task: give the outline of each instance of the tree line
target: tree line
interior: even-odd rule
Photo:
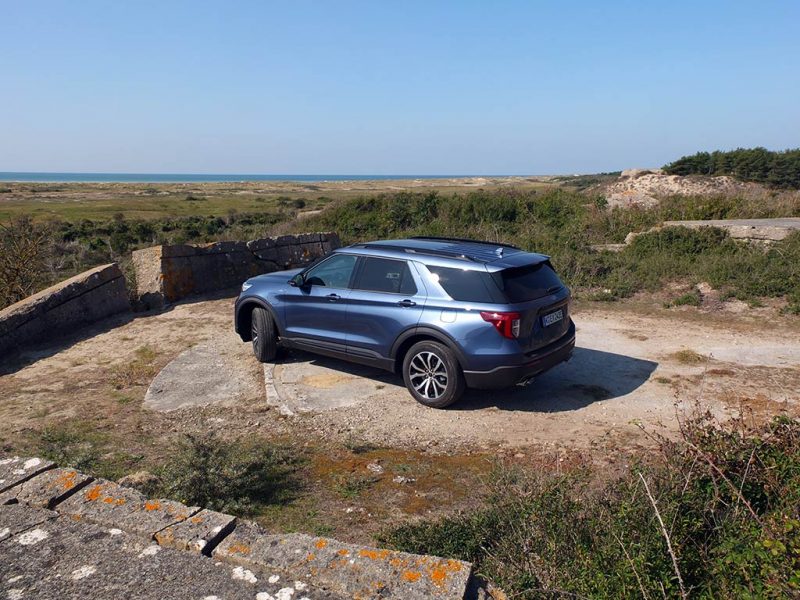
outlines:
[[[665,166],[664,171],[669,174],[680,175],[702,175],[713,176],[728,175],[744,181],[756,182],[776,188],[786,188],[800,189],[800,148],[781,151],[771,151],[761,147],[749,149],[741,148],[729,151],[699,152],[690,156],[685,156]]]

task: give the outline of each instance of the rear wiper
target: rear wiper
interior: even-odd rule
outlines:
[[[561,289],[564,286],[562,285],[556,285],[551,287],[546,290],[546,294],[550,294]]]

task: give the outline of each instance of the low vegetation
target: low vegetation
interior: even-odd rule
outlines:
[[[159,472],[161,484],[157,490],[157,495],[177,500],[191,506],[198,506],[239,515],[251,515],[268,505],[286,503],[296,494],[299,485],[293,475],[298,458],[286,449],[262,441],[224,441],[213,435],[188,435]]]
[[[388,529],[380,537],[380,542],[400,550],[456,557],[476,563],[477,571],[514,598],[785,598],[800,594],[800,422],[779,417],[766,427],[752,431],[741,420],[722,428],[706,417],[686,424],[681,441],[659,440],[660,452],[655,460],[646,459],[600,489],[592,488],[590,473],[584,470],[560,476],[511,469],[498,472],[491,482],[491,492],[483,508],[465,514]]]
[[[481,192],[449,196],[403,193],[339,202],[315,216],[289,226],[296,230],[336,229],[347,243],[379,238],[418,235],[467,237],[507,242],[550,255],[564,280],[586,298],[605,301],[628,297],[642,290],[656,292],[670,281],[708,282],[725,296],[750,301],[759,297],[786,297],[790,311],[800,312],[800,233],[768,248],[734,241],[725,231],[712,228],[697,230],[665,228],[638,236],[620,252],[596,251],[596,245],[623,242],[628,232],[646,230],[666,220],[787,216],[800,213],[800,197],[793,195],[779,197],[772,203],[726,198],[672,197],[653,208],[617,208],[607,211],[602,197],[590,198],[581,194],[558,189],[544,192],[526,191]],[[691,304],[696,299],[686,297],[680,303]]]
[[[147,220],[126,218],[121,212],[109,221],[35,221],[19,217],[0,230],[3,257],[0,266],[0,308],[35,291],[95,265],[117,260],[130,276],[130,251],[158,243],[196,243],[223,240],[242,240],[291,231],[336,230],[346,243],[378,238],[412,235],[438,235],[504,241],[551,255],[563,278],[585,298],[604,301],[628,297],[639,291],[656,291],[669,281],[708,282],[726,297],[735,297],[753,304],[761,297],[786,297],[789,310],[800,313],[800,234],[766,249],[736,242],[719,230],[688,231],[681,228],[665,229],[642,235],[618,253],[597,250],[598,245],[622,243],[629,232],[645,232],[666,220],[779,217],[800,215],[800,193],[776,192],[769,198],[706,197],[667,197],[658,206],[608,209],[604,198],[553,186],[540,189],[494,189],[444,195],[437,192],[380,194],[330,202],[325,209],[299,219],[297,213],[303,198],[281,197],[261,211],[246,213],[229,212],[226,216],[183,216]],[[195,196],[187,204],[203,205]],[[697,300],[687,297],[681,302],[691,304]]]
[[[732,176],[744,181],[756,182],[777,188],[800,189],[800,148],[776,152],[760,147],[749,149],[740,148],[732,151],[699,152],[690,156],[685,156],[665,166],[664,171],[670,174],[681,175]]]

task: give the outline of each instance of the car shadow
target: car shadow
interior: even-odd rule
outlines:
[[[529,384],[502,390],[489,391],[468,389],[461,401],[452,406],[452,410],[471,410],[493,408],[508,411],[530,411],[550,413],[578,410],[598,401],[611,400],[630,394],[645,383],[658,366],[658,362],[593,349],[576,347],[570,360],[537,377]]]
[[[576,347],[571,359],[536,378],[533,382],[527,385],[498,390],[467,390],[461,400],[446,410],[467,411],[491,408],[507,411],[522,411],[552,413],[578,410],[598,401],[622,397],[634,391],[646,382],[658,366],[658,362],[593,349]],[[402,377],[376,368],[346,362],[342,360],[320,356],[297,350],[286,351],[279,361],[283,363],[306,362],[351,375],[370,378],[392,387],[394,391],[405,390]],[[408,400],[413,401],[409,394]]]

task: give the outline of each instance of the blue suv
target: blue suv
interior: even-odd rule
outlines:
[[[501,388],[523,383],[571,357],[575,342],[575,327],[569,315],[570,292],[558,277],[547,256],[527,252],[507,244],[448,238],[417,237],[356,244],[337,250],[307,268],[260,275],[245,281],[235,305],[235,329],[243,341],[251,341],[256,356],[262,363],[274,360],[279,346],[308,351],[401,373],[412,397],[428,407],[442,408],[458,400],[466,387],[482,389]]]

